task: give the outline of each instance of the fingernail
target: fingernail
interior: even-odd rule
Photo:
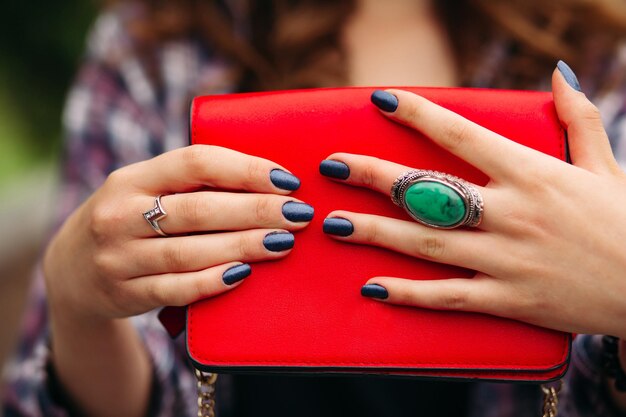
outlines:
[[[282,213],[286,219],[292,222],[306,222],[311,221],[314,215],[314,208],[308,204],[297,202],[286,202],[282,207]]]
[[[270,178],[272,183],[278,188],[291,191],[297,190],[300,186],[300,180],[295,176],[281,169],[273,169],[270,173]]]
[[[274,252],[279,252],[293,248],[295,241],[294,235],[288,232],[271,232],[265,236],[263,240],[263,244],[267,250]]]
[[[224,272],[222,277],[224,284],[228,285],[232,285],[242,280],[247,277],[251,274],[251,268],[249,264],[241,264],[229,268]]]
[[[398,101],[397,97],[385,91],[380,90],[376,90],[371,94],[371,99],[372,103],[382,110],[388,112],[395,112],[398,106]]]
[[[349,236],[353,233],[354,229],[353,224],[348,220],[344,218],[334,217],[326,218],[323,223],[323,232],[331,235],[335,235],[344,237]]]
[[[563,76],[565,80],[571,87],[577,91],[582,92],[579,82],[575,74],[571,68],[563,61],[559,60],[557,64],[557,67]]]
[[[380,299],[387,299],[389,295],[386,289],[380,285],[376,284],[366,284],[361,289],[361,295],[367,297],[375,298]]]
[[[319,168],[319,172],[325,176],[344,180],[348,178],[350,174],[350,170],[348,166],[344,163],[339,161],[331,160],[323,160],[320,164]]]

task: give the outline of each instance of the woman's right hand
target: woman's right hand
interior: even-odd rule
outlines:
[[[293,246],[294,236],[289,232],[306,227],[313,216],[313,208],[287,195],[299,186],[299,180],[280,166],[270,161],[216,146],[196,145],[169,152],[149,160],[122,168],[112,173],[103,185],[81,206],[68,219],[49,245],[44,260],[44,269],[49,302],[54,310],[62,309],[66,314],[88,318],[114,319],[136,315],[164,305],[180,306],[236,288],[242,281],[232,282],[233,272],[238,272],[235,278],[247,275],[249,267],[243,266],[224,276],[229,268],[249,262],[278,259],[287,255]],[[159,237],[141,215],[153,207],[157,195],[163,195],[161,203],[168,216],[158,222],[162,230],[172,237]]]

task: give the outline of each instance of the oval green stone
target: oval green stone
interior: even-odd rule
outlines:
[[[405,204],[408,210],[419,219],[427,223],[444,227],[449,227],[459,223],[464,217],[466,213],[466,209],[464,201],[460,194],[450,187],[441,183],[432,181],[421,181],[410,186],[405,193]]]

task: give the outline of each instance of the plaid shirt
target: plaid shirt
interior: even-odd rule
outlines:
[[[227,62],[197,40],[191,39],[165,43],[157,55],[163,82],[157,86],[150,80],[138,56],[133,53],[133,41],[125,29],[128,22],[143,11],[136,5],[124,5],[103,14],[97,21],[88,39],[87,56],[68,98],[63,120],[66,131],[66,148],[62,189],[59,198],[61,221],[98,187],[102,184],[111,171],[187,144],[188,103],[193,96],[200,94],[219,94],[231,92],[234,87]],[[68,416],[68,411],[49,381],[48,365],[49,351],[45,293],[41,272],[38,271],[23,324],[23,333],[15,356],[4,371],[4,416]],[[154,312],[132,318],[152,358],[158,395],[154,402],[154,416],[196,416],[195,382],[182,341],[172,341],[157,322]],[[618,415],[608,402],[600,370],[600,344],[598,336],[581,335],[575,340],[570,371],[565,378],[565,388],[560,398],[560,417],[598,416],[605,417]],[[478,383],[472,385],[470,416],[538,416],[539,388],[519,385]],[[626,117],[625,88],[626,47],[606,68],[603,77],[612,77],[619,88],[601,96],[594,94],[593,80],[582,79],[581,83],[602,111],[614,153],[622,165],[626,167]],[[473,82],[473,86],[488,87],[506,56],[506,42],[501,40],[493,44]],[[546,89],[550,84],[547,77],[539,88]]]

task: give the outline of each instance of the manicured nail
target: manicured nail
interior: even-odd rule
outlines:
[[[229,268],[224,272],[222,277],[224,284],[228,285],[232,285],[242,280],[247,277],[251,274],[251,268],[249,264],[241,264]]]
[[[398,101],[397,97],[385,91],[379,90],[375,90],[371,96],[371,102],[375,105],[380,109],[386,112],[395,112],[398,106]]]
[[[579,82],[575,74],[571,68],[563,61],[559,60],[557,64],[557,67],[563,76],[566,82],[574,89],[580,92],[582,92]]]
[[[325,176],[344,180],[348,178],[350,174],[350,170],[348,166],[344,163],[339,161],[331,160],[323,160],[320,164],[319,168],[319,172]]]
[[[367,297],[375,298],[380,299],[387,299],[389,295],[387,290],[380,285],[376,284],[366,284],[361,289],[361,295]]]
[[[270,173],[270,178],[272,183],[278,188],[291,191],[297,190],[300,186],[300,180],[295,176],[283,170],[279,169],[273,169]]]
[[[354,229],[353,224],[348,220],[344,218],[334,217],[326,218],[323,223],[323,232],[328,234],[340,236],[344,237],[349,236],[353,233]]]
[[[263,244],[267,250],[274,252],[279,252],[293,248],[295,241],[294,235],[288,232],[271,232],[265,236],[263,240]]]
[[[314,208],[308,204],[297,202],[286,202],[282,207],[282,213],[286,219],[292,222],[307,222],[311,221],[314,215]]]

